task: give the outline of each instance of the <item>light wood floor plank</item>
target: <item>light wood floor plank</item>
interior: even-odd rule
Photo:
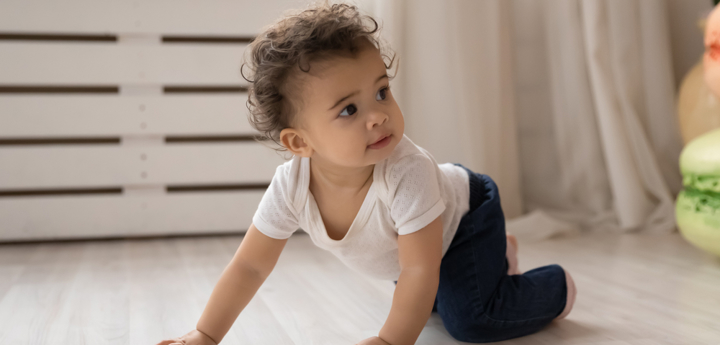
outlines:
[[[129,298],[130,302],[130,344],[153,344],[161,339],[170,335],[180,336],[194,327],[202,309],[197,300],[189,283],[194,277],[190,276],[185,269],[181,254],[173,244],[174,240],[161,240],[157,239],[146,241],[132,241],[128,243],[129,278],[130,284]]]
[[[76,275],[82,259],[84,244],[73,243],[62,246],[47,244],[38,245],[38,250],[27,263],[27,265],[0,302],[0,344],[52,344],[64,331],[60,320],[61,312],[72,290]]]
[[[200,241],[173,240],[173,244],[178,248],[189,276],[194,277],[189,283],[194,289],[193,295],[197,297],[197,303],[201,311],[206,304],[219,277],[233,256],[241,241],[242,237],[221,237],[207,239]],[[294,344],[280,323],[274,316],[263,300],[256,295],[237,319],[233,327],[223,340],[221,344]],[[194,326],[201,313],[200,311],[195,317],[195,322],[190,327]]]
[[[17,245],[15,246],[6,246],[0,249],[0,301],[2,299],[20,275],[26,268],[29,261],[38,251],[40,247],[33,245]]]
[[[127,344],[129,340],[129,302],[128,297],[129,283],[128,279],[129,272],[123,246],[115,242],[100,242],[98,243],[83,243],[82,251],[83,255],[72,285],[69,290],[55,324],[58,331],[53,339],[47,344]]]
[[[193,329],[218,279],[242,241],[242,236],[0,245],[0,344],[36,345],[107,344],[117,345],[154,344],[162,339],[179,336]],[[579,290],[576,306],[568,319],[551,323],[547,328],[533,335],[498,343],[506,345],[575,345],[720,344],[720,260],[689,245],[678,234],[659,236],[627,235],[601,233],[529,243],[520,243],[520,268],[525,271],[542,265],[558,263],[573,275]],[[289,240],[275,269],[238,319],[221,344],[350,344],[378,333],[389,312],[395,287],[392,282],[371,279],[349,269],[329,253],[317,248],[306,234],[298,233]],[[437,314],[433,314],[418,340],[417,345],[465,345],[449,336]]]

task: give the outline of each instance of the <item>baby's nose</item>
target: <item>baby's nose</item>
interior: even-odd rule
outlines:
[[[369,114],[368,124],[368,128],[372,128],[383,124],[389,119],[389,116],[383,112],[379,111],[374,111]]]

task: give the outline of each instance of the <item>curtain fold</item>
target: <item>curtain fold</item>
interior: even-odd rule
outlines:
[[[635,0],[613,1],[584,0],[581,4],[586,53],[595,107],[613,200],[614,209],[620,229],[645,228],[650,231],[667,232],[674,228],[674,204],[669,185],[679,185],[679,178],[675,181],[667,181],[662,175],[658,161],[663,158],[662,152],[654,150],[649,139],[652,132],[651,123],[671,123],[674,119],[674,94],[671,87],[674,83],[669,63],[663,64],[657,61],[670,59],[670,52],[649,54],[652,50],[652,40],[642,39],[650,32],[669,41],[669,30],[657,30],[658,22],[667,22],[663,11],[655,11],[655,16],[640,15],[647,10],[663,8],[661,0],[651,3]],[[649,113],[649,105],[660,102],[665,107],[653,107],[655,112]],[[647,83],[648,79],[654,79],[655,83]],[[646,80],[645,75],[655,75]],[[673,138],[667,138],[670,143]]]
[[[665,0],[455,0],[439,2],[430,0],[366,0],[362,6],[383,22],[383,33],[397,52],[401,62],[394,88],[406,118],[406,131],[413,140],[433,153],[439,162],[459,162],[498,181],[509,228],[521,237],[538,239],[585,229],[663,233],[675,230],[674,197],[682,185],[677,162],[682,145],[675,115],[675,82],[672,70],[669,26]]]

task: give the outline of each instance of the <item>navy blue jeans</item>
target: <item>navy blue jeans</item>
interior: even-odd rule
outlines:
[[[478,343],[501,341],[534,333],[540,330],[560,314],[565,307],[567,291],[564,271],[559,265],[550,265],[537,268],[520,275],[507,275],[508,263],[506,257],[506,240],[505,223],[497,187],[490,177],[474,172],[455,162],[469,173],[470,199],[470,209],[462,218],[452,242],[441,263],[439,287],[433,308],[440,316],[449,334],[459,341]]]

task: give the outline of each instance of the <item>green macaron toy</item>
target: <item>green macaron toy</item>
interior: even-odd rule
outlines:
[[[683,184],[686,189],[679,193],[676,204],[676,215],[678,228],[685,239],[696,246],[720,257],[720,128],[700,136],[689,143],[682,152],[680,158],[680,168],[683,175]]]

